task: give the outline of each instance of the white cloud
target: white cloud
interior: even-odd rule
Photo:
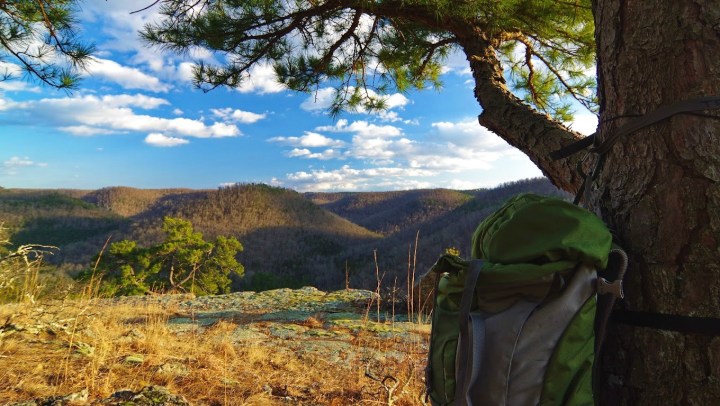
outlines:
[[[472,74],[467,57],[462,51],[456,50],[450,54],[448,58],[444,62],[442,69],[442,73],[445,74],[450,73],[461,76],[468,76]]]
[[[300,137],[273,137],[267,141],[280,143],[292,146],[305,147],[340,147],[345,146],[345,142],[326,137],[318,133],[306,131],[304,135]]]
[[[41,91],[40,87],[30,85],[28,82],[24,81],[9,80],[0,81],[0,90],[13,92],[26,91],[37,93]],[[0,74],[2,74],[2,71],[0,71]]]
[[[398,121],[403,120],[399,117],[397,112],[391,112],[390,110],[403,107],[411,102],[404,94],[396,93],[389,95],[380,95],[368,88],[367,92],[370,97],[384,100],[387,109],[372,113],[384,121]],[[308,97],[301,103],[300,108],[306,111],[314,112],[325,111],[329,109],[336,96],[337,90],[333,88],[323,88],[318,90]],[[364,107],[360,106],[351,112],[366,114],[368,113]],[[347,91],[352,92],[354,88],[350,87]]]
[[[203,121],[179,117],[175,118],[166,118],[136,113],[133,108],[152,109],[169,103],[165,100],[141,95],[118,95],[98,97],[90,95],[62,98],[48,98],[31,101],[10,103],[3,109],[7,112],[12,111],[15,123],[30,125],[41,123],[46,126],[60,128],[74,134],[89,135],[128,132],[162,133],[172,135],[204,138],[231,137],[242,135],[239,129],[233,124],[218,122],[207,124]]]
[[[95,55],[109,58],[114,55],[127,57],[126,62],[146,73],[151,72],[166,83],[183,82],[188,83],[192,78],[192,61],[203,61],[213,64],[217,63],[212,52],[198,47],[191,47],[186,54],[166,52],[156,47],[150,47],[144,44],[137,33],[147,24],[160,20],[159,5],[155,5],[141,12],[131,14],[131,12],[148,7],[148,2],[143,0],[125,0],[123,1],[88,1],[84,2],[79,14],[83,23],[95,27],[99,31],[95,36],[102,39],[97,45],[98,51]]]
[[[405,106],[409,103],[409,99],[403,95],[399,93],[394,93],[394,94],[387,96],[382,97],[385,101],[387,109],[391,109]]]
[[[225,109],[211,109],[211,111],[215,116],[219,117],[224,120],[229,121],[233,121],[248,124],[254,123],[266,117],[266,114],[261,114],[239,110],[240,109],[223,108]]]
[[[353,138],[353,146],[350,155],[356,158],[375,160],[377,164],[388,164],[396,154],[392,147],[394,141],[378,137],[371,138],[358,136],[353,137]]]
[[[397,127],[389,125],[384,125],[380,126],[361,120],[348,124],[347,119],[340,119],[332,126],[321,126],[316,128],[317,131],[342,132],[354,133],[358,136],[365,138],[375,138],[396,137],[402,135],[402,130]]]
[[[78,136],[90,136],[101,135],[114,134],[118,132],[110,130],[105,129],[82,125],[74,126],[59,127],[58,129],[71,134]]]
[[[170,104],[167,100],[160,98],[153,97],[140,94],[128,95],[130,94],[121,94],[119,95],[105,95],[100,98],[101,102],[106,106],[115,107],[133,106],[148,110],[157,108],[161,106]],[[67,100],[65,99],[49,99],[52,100]]]
[[[46,163],[37,163],[33,161],[28,157],[23,157],[13,156],[7,160],[3,162],[3,173],[7,175],[16,175],[21,168],[36,167],[46,167],[49,165]]]
[[[381,111],[377,113],[379,119],[384,122],[401,122],[407,124],[418,125],[419,121],[416,119],[402,119],[396,111],[390,111],[384,110],[386,111]]]
[[[328,160],[333,159],[337,159],[343,157],[339,151],[332,149],[327,149],[321,152],[317,152],[313,153],[309,149],[305,148],[295,148],[286,154],[289,157],[299,157],[309,159]]]
[[[418,178],[430,176],[432,172],[410,168],[383,167],[364,169],[353,169],[347,164],[338,169],[332,170],[313,170],[309,172],[303,171],[287,174],[285,182],[274,178],[273,183],[277,185],[291,187],[296,190],[305,191],[309,190],[322,191],[351,190],[356,191],[360,190],[395,189],[395,190],[427,187],[431,184]]]
[[[13,63],[2,61],[0,61],[0,74],[5,75],[9,75],[14,76],[20,74],[22,74],[23,70],[22,69],[19,65]]]
[[[466,119],[458,122],[438,122],[432,123],[432,127],[436,129],[439,140],[451,143],[458,146],[475,150],[481,150],[503,152],[509,152],[515,149],[501,138],[492,132],[479,125],[476,119]]]
[[[335,97],[336,91],[334,88],[324,88],[318,90],[311,95],[302,102],[300,106],[302,110],[309,111],[323,111],[328,109],[331,105]]]
[[[584,111],[575,114],[573,122],[565,124],[570,128],[585,135],[590,135],[594,133],[597,129],[598,121],[598,117],[594,114],[588,111]]]
[[[210,131],[211,137],[232,137],[237,136],[242,134],[235,125],[217,122],[211,125],[209,129]],[[185,135],[190,135],[189,133]]]
[[[151,133],[146,136],[144,142],[148,144],[159,147],[172,147],[187,144],[190,142],[186,139],[175,137],[170,137],[165,135],[161,133]]]
[[[136,68],[124,66],[112,60],[96,58],[88,64],[88,74],[97,76],[116,83],[126,89],[142,89],[157,92],[166,92],[170,90],[170,86],[161,82],[158,78],[148,75]]]
[[[268,63],[258,63],[251,68],[248,74],[244,76],[241,84],[237,89],[242,93],[257,93],[261,94],[276,93],[286,90],[285,86],[279,82],[272,65]]]
[[[194,77],[194,64],[190,62],[183,62],[178,65],[177,70],[177,75],[180,80],[184,82],[191,82]]]
[[[288,152],[287,155],[289,157],[306,157],[312,154],[310,150],[305,148],[301,149],[297,148],[294,148],[294,149]]]
[[[362,121],[350,122],[342,118],[331,126],[320,126],[315,129],[319,131],[353,134],[349,145],[314,132],[307,132],[301,137],[274,137],[271,141],[293,146],[295,149],[286,154],[290,157],[299,157],[309,159],[360,159],[373,166],[404,168],[452,173],[467,170],[488,170],[494,168],[494,162],[504,158],[523,157],[520,153],[497,136],[479,125],[475,120],[467,120],[456,122],[439,122],[431,124],[435,131],[428,140],[413,140],[403,135],[401,128],[390,125],[377,125]],[[311,148],[332,147],[332,153],[327,152],[321,153]]]
[[[27,157],[20,157],[14,156],[4,162],[3,165],[6,168],[12,168],[32,166],[36,164]]]
[[[315,131],[321,131],[353,134],[351,143],[319,152],[311,148],[320,146],[323,142],[311,143],[311,137],[291,137],[277,137],[271,140],[297,147],[285,154],[290,157],[309,159],[337,160],[360,159],[365,169],[354,169],[348,165],[332,170],[316,169],[288,174],[284,181],[276,179],[277,184],[304,190],[378,190],[405,189],[419,187],[449,187],[465,189],[499,183],[487,178],[491,176],[502,181],[522,179],[524,173],[529,174],[525,177],[537,176],[537,172],[524,155],[491,132],[483,128],[473,118],[454,122],[438,122],[432,124],[432,130],[425,139],[410,139],[400,128],[389,125],[377,125],[362,121],[351,122],[343,119],[330,126],[317,127]],[[492,171],[500,168],[507,172],[502,175],[493,175]],[[327,137],[317,133],[316,140],[328,141]]]

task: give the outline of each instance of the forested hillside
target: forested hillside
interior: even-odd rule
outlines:
[[[533,179],[508,184],[492,189],[457,191],[443,189],[360,193],[299,193],[294,191],[257,184],[244,184],[212,190],[169,189],[165,190],[142,190],[125,187],[106,188],[94,191],[64,190],[18,190],[0,189],[0,222],[10,229],[13,244],[33,243],[58,246],[61,250],[50,258],[51,264],[71,274],[88,268],[107,240],[131,239],[142,245],[156,244],[162,237],[162,218],[169,216],[188,220],[209,239],[222,235],[235,236],[245,247],[239,258],[247,273],[243,279],[234,281],[234,289],[262,289],[287,286],[313,285],[325,289],[344,288],[346,271],[350,274],[350,286],[370,288],[375,285],[375,254],[380,273],[385,275],[384,286],[391,287],[396,277],[402,287],[409,267],[423,273],[447,247],[457,247],[463,256],[469,253],[470,236],[480,220],[513,195],[524,191],[550,195],[561,195],[546,179]]]
[[[387,235],[402,231],[415,224],[437,218],[465,204],[473,197],[471,193],[444,189],[434,189],[430,190],[420,190],[389,192],[341,193],[311,193],[305,194],[309,199],[321,206],[364,227],[382,234]]]

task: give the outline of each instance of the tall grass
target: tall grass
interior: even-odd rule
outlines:
[[[90,401],[106,397],[122,388],[137,390],[148,385],[161,385],[199,405],[276,405],[299,404],[344,405],[366,404],[405,406],[424,404],[423,370],[426,354],[425,339],[410,341],[391,336],[382,338],[377,329],[391,333],[399,332],[394,308],[389,322],[381,318],[381,295],[384,276],[380,271],[375,253],[376,296],[368,303],[362,328],[357,331],[348,327],[324,325],[322,321],[313,319],[312,327],[332,329],[353,337],[347,341],[352,346],[344,361],[332,360],[323,352],[296,353],[292,340],[237,341],[232,335],[247,321],[241,313],[202,328],[196,324],[184,331],[173,330],[168,322],[180,312],[179,302],[185,298],[156,296],[145,298],[99,299],[98,292],[99,278],[94,274],[78,299],[37,304],[28,301],[0,306],[0,399],[9,402],[88,391]],[[412,323],[409,330],[426,334],[426,326]],[[396,279],[390,297],[393,306],[398,292]],[[376,317],[371,322],[369,314],[373,309]],[[262,324],[258,327],[270,329],[270,323]],[[408,275],[408,281],[413,281],[415,275]]]
[[[41,272],[44,256],[53,254],[57,247],[31,244],[21,245],[16,248],[11,244],[8,229],[0,222],[0,302],[27,302],[34,303],[46,287],[45,282],[41,276]]]
[[[350,342],[352,349],[346,361],[332,361],[324,352],[296,352],[292,341],[275,339],[237,342],[232,336],[242,322],[231,319],[220,320],[202,329],[197,327],[181,332],[171,329],[169,319],[180,310],[175,301],[165,305],[146,303],[142,299],[135,303],[117,303],[113,300],[99,300],[91,307],[77,301],[44,305],[40,311],[34,306],[19,304],[0,306],[0,320],[7,320],[0,330],[5,336],[0,342],[0,399],[11,402],[29,400],[37,397],[73,393],[87,390],[91,399],[103,398],[118,390],[128,388],[136,390],[148,385],[161,385],[199,405],[252,405],[319,404],[327,405],[386,404],[405,406],[418,404],[423,392],[422,373],[424,355],[421,342],[410,343],[381,337],[366,330],[354,332]],[[39,326],[40,332],[27,331],[28,326]],[[59,328],[58,320],[65,320]],[[388,354],[381,357],[372,354]]]

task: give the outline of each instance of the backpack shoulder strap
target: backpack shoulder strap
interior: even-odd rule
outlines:
[[[464,291],[462,297],[459,319],[459,334],[456,361],[456,381],[455,402],[459,405],[466,405],[465,399],[468,383],[475,381],[480,370],[485,343],[485,326],[483,318],[470,318],[470,313],[475,295],[475,289],[484,261],[480,260],[472,260],[465,281]],[[472,328],[469,327],[472,322]]]

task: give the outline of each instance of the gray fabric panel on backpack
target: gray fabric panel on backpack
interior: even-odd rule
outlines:
[[[507,388],[507,380],[510,370],[515,343],[523,325],[538,303],[519,301],[517,303],[505,311],[494,315],[485,316],[485,332],[486,338],[481,371],[466,371],[464,376],[473,376],[477,378],[474,382],[467,379],[462,392],[466,394],[465,399],[456,399],[457,405],[496,405],[505,404]],[[482,315],[478,313],[472,312],[471,319]],[[465,344],[472,346],[471,342]]]
[[[480,371],[471,370],[455,373],[466,377],[466,382],[456,382],[464,387],[462,391],[465,395],[465,399],[455,399],[458,405],[478,406],[483,405],[537,405],[540,398],[545,369],[556,345],[566,327],[583,304],[594,293],[595,269],[582,265],[573,276],[569,284],[560,296],[541,306],[537,302],[519,301],[507,310],[493,315],[485,315],[480,312],[472,312],[468,322],[473,330],[473,318],[484,317],[485,345]],[[469,359],[474,359],[472,342],[461,344],[466,346]],[[459,360],[458,368],[466,368],[466,360]]]
[[[567,287],[559,297],[536,309],[525,324],[519,338],[514,354],[514,359],[509,381],[507,405],[537,405],[540,399],[545,370],[556,346],[566,328],[574,318],[577,312],[590,297],[595,294],[596,272],[594,268],[581,265],[576,271]]]

